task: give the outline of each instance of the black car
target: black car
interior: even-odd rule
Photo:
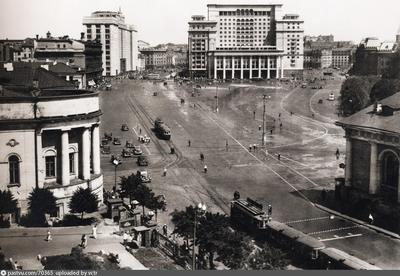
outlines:
[[[138,156],[137,160],[137,164],[140,166],[148,166],[149,162],[148,164],[148,160],[146,156]]]

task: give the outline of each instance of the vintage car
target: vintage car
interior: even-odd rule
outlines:
[[[125,149],[123,149],[122,152],[122,157],[127,158],[133,157],[133,155],[132,151]]]
[[[111,83],[107,83],[105,87],[106,87],[106,90],[111,90],[112,88],[112,87]]]
[[[134,146],[132,152],[133,150],[133,154],[136,155],[142,155],[143,153],[140,147],[141,146]]]
[[[104,145],[101,150],[101,153],[104,154],[110,154],[111,152],[110,146],[108,145]]]
[[[112,133],[111,132],[109,133],[105,132],[104,134],[104,138],[108,140],[108,141],[112,141]]]
[[[113,142],[114,145],[121,145],[121,141],[120,138],[116,137],[114,137]]]
[[[138,141],[140,141],[142,143],[150,143],[150,137],[149,137],[146,135],[142,136],[140,136],[138,137]]]
[[[139,156],[137,160],[137,164],[140,166],[148,166],[149,164],[148,160],[146,156],[140,155],[142,156]]]
[[[335,99],[335,95],[332,93],[330,93],[328,99],[330,101],[334,101]]]
[[[141,182],[144,183],[150,183],[152,179],[150,174],[145,170],[141,170],[143,171],[137,171],[137,175],[140,176]]]
[[[135,146],[132,142],[126,141],[126,143],[125,147],[128,148],[134,148]]]
[[[108,145],[109,141],[107,138],[102,138],[101,143],[101,147],[103,147],[107,145]]]
[[[128,131],[129,129],[127,125],[128,124],[122,124],[121,129],[123,131]]]
[[[120,164],[122,163],[122,160],[120,156],[116,155],[111,155],[110,162],[113,163],[114,163],[115,160],[119,162],[117,163]]]

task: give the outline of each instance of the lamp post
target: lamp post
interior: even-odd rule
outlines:
[[[117,166],[121,163],[119,163],[118,159],[115,158],[113,161],[114,166],[115,170],[115,177],[114,190],[116,193],[117,189]]]
[[[217,114],[219,110],[218,103],[218,84],[216,84],[216,93],[215,97],[216,101],[216,112]]]
[[[266,107],[266,100],[270,98],[270,96],[264,95],[263,96],[263,118],[262,131],[263,129],[262,136],[262,146],[265,146],[265,115],[266,109],[265,111]]]
[[[205,204],[199,203],[197,207],[195,207],[194,224],[193,238],[193,242],[192,261],[192,270],[196,270],[196,256],[195,249],[196,235],[197,221],[197,217],[198,213],[202,213],[201,214],[205,212],[207,207],[206,206]]]

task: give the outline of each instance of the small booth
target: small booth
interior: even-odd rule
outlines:
[[[107,206],[107,216],[115,221],[119,221],[120,217],[120,209],[121,208],[118,208],[123,206],[123,202],[122,199],[118,198],[108,198],[106,202]]]

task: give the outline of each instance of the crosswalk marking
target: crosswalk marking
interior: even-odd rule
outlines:
[[[352,234],[354,235],[340,236],[335,235],[334,238],[320,239],[321,238],[317,238],[322,242],[337,240],[351,238],[355,237],[359,237],[363,235],[361,234]]]
[[[314,235],[324,233],[326,233],[340,231],[350,229],[359,228],[362,226],[358,225],[356,225],[352,226],[344,227],[333,229],[324,230],[315,232],[308,233],[308,235]]]
[[[331,217],[329,216],[325,216],[323,217],[311,218],[299,220],[292,221],[286,222],[283,223],[285,224],[293,224],[297,223],[308,222],[320,220],[328,219]]]

